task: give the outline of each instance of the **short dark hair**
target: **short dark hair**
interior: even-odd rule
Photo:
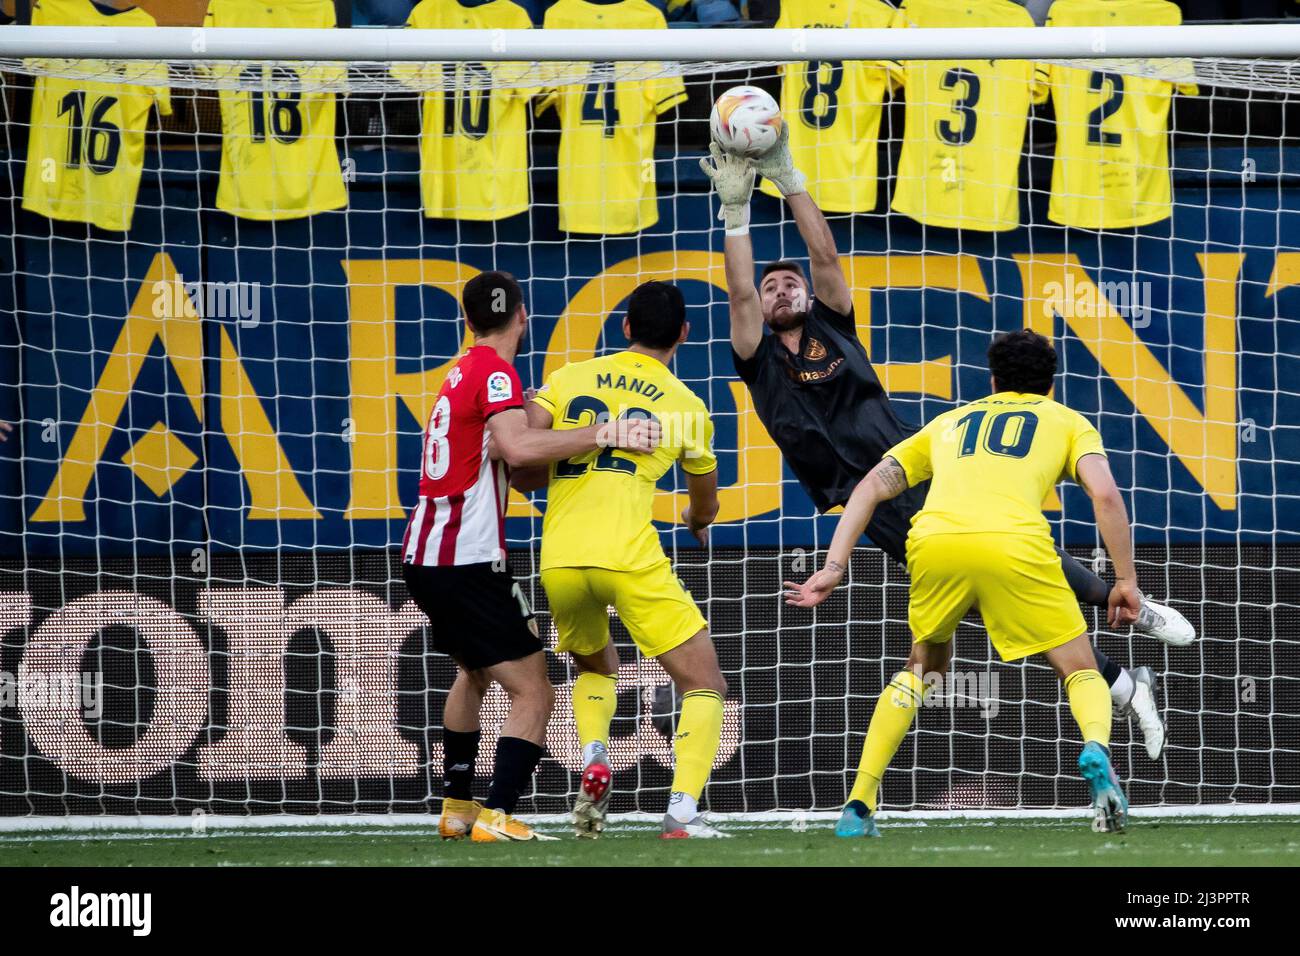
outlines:
[[[1013,332],[1001,333],[994,337],[987,354],[990,371],[999,389],[1005,391],[1046,395],[1051,391],[1057,367],[1057,354],[1050,341],[1040,334],[1029,329],[1024,329]]]
[[[462,295],[462,304],[467,322],[474,334],[486,334],[497,330],[508,324],[523,301],[522,291],[518,283],[510,273],[499,271],[487,271],[479,274],[466,283]]]
[[[768,263],[762,270],[759,282],[760,287],[767,276],[776,272],[792,272],[799,276],[806,288],[809,284],[807,276],[801,264],[794,260],[778,260]]]
[[[683,294],[677,286],[667,282],[651,280],[638,286],[629,297],[627,315],[631,343],[657,349],[670,348],[678,342],[686,319],[686,308]]]

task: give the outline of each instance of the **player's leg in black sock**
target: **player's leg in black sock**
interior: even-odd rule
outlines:
[[[1110,588],[1099,576],[1086,568],[1070,555],[1058,548],[1057,551],[1061,559],[1063,572],[1067,582],[1081,603],[1096,607],[1107,608]]]
[[[501,736],[498,741],[495,758],[495,766],[488,797],[484,805],[511,815],[521,793],[528,784],[544,751],[543,746],[521,738]]]
[[[461,732],[447,729],[443,734],[443,796],[458,800],[473,800],[472,789],[475,764],[478,752],[481,731]]]
[[[1094,653],[1098,670],[1105,680],[1108,686],[1113,686],[1123,672],[1123,668],[1105,655],[1094,646]]]

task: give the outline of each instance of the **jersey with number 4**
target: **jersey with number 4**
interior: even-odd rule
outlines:
[[[328,87],[342,87],[347,69],[338,64],[252,64],[212,66],[208,72],[224,82],[220,95],[223,130],[221,169],[216,202],[218,208],[242,218],[267,221],[295,219],[346,206],[347,194],[335,140],[336,96]],[[205,22],[206,27],[276,28],[332,28],[337,24],[333,0],[278,0],[273,4],[255,0],[211,0]]]
[[[431,566],[475,564],[498,560],[505,555],[505,515],[509,474],[505,461],[493,461],[488,454],[488,420],[497,413],[523,407],[522,385],[513,367],[488,346],[472,346],[445,377],[425,432],[418,502],[411,515],[403,544],[403,560],[407,563]]]
[[[594,567],[622,571],[640,570],[666,558],[651,520],[656,482],[679,460],[685,472],[706,475],[718,467],[712,447],[713,425],[703,402],[661,362],[641,353],[626,351],[563,366],[551,374],[533,400],[552,415],[552,429],[572,429],[623,417],[656,418],[661,424],[661,442],[654,452],[642,455],[608,448],[552,464],[541,547],[541,569],[561,567]]]
[[[562,130],[558,163],[559,226],[562,231],[598,234],[624,234],[646,229],[658,221],[654,152],[656,118],[687,98],[681,76],[665,76],[643,80],[616,80],[616,63],[598,61],[587,65],[584,81],[559,86],[539,103],[539,112],[554,103],[561,120]],[[622,0],[609,4],[590,3],[585,0],[559,0],[544,14],[545,29],[667,29],[663,13],[645,0]]]
[[[22,207],[52,219],[91,223],[106,230],[127,231],[132,224],[142,172],[149,115],[155,103],[161,115],[171,115],[167,69],[165,64],[127,61],[105,64],[85,63],[87,73],[111,71],[127,82],[74,80],[51,75],[39,77],[35,85]],[[31,13],[35,26],[105,26],[154,27],[155,19],[138,7],[114,14],[104,13],[87,0],[38,0]],[[54,71],[57,65],[42,61]]]
[[[1061,479],[1077,480],[1077,462],[1087,454],[1105,454],[1099,433],[1082,415],[1043,395],[1002,392],[939,415],[918,432],[886,452],[903,467],[910,486],[932,479],[924,507],[913,519],[909,540],[932,534],[994,532],[1033,535],[1051,539],[1050,527],[1040,507],[1048,491]]]

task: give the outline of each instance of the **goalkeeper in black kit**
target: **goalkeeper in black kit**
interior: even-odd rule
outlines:
[[[756,160],[725,154],[715,142],[701,165],[720,197],[726,233],[724,244],[733,358],[737,374],[747,385],[759,417],[820,513],[845,504],[856,486],[890,448],[919,429],[897,415],[859,339],[849,289],[827,221],[805,189],[805,176],[794,167],[788,146],[788,130],[783,130],[778,144]],[[764,266],[757,289],[749,228],[750,200],[756,173],[770,180],[785,198],[810,255],[811,287],[801,263],[785,260]],[[1137,718],[1149,757],[1156,760],[1164,748],[1165,728],[1155,697],[1155,674],[1148,668],[1125,669],[1097,650],[1097,667],[1108,683],[1116,713]],[[928,481],[880,505],[866,531],[872,542],[898,563],[906,565],[906,541],[912,518],[924,505]],[[1193,642],[1196,631],[1178,611],[1144,598],[1135,630],[1173,646]],[[1067,582],[1083,604],[1106,609],[1110,589],[1101,578],[1058,549]]]

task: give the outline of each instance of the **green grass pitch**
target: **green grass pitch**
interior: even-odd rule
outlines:
[[[115,834],[55,833],[43,835],[0,833],[0,866],[503,866],[680,866],[884,866],[977,865],[1157,866],[1300,865],[1300,819],[1255,817],[1217,820],[1168,818],[1136,820],[1124,834],[1093,834],[1085,820],[939,821],[882,823],[883,837],[877,840],[843,840],[833,837],[829,822],[817,821],[798,831],[786,824],[722,823],[730,840],[660,841],[654,824],[615,822],[599,841],[578,841],[559,825],[543,829],[562,838],[557,842],[482,845],[441,841],[433,828],[416,827],[212,832],[208,834],[135,832]]]

